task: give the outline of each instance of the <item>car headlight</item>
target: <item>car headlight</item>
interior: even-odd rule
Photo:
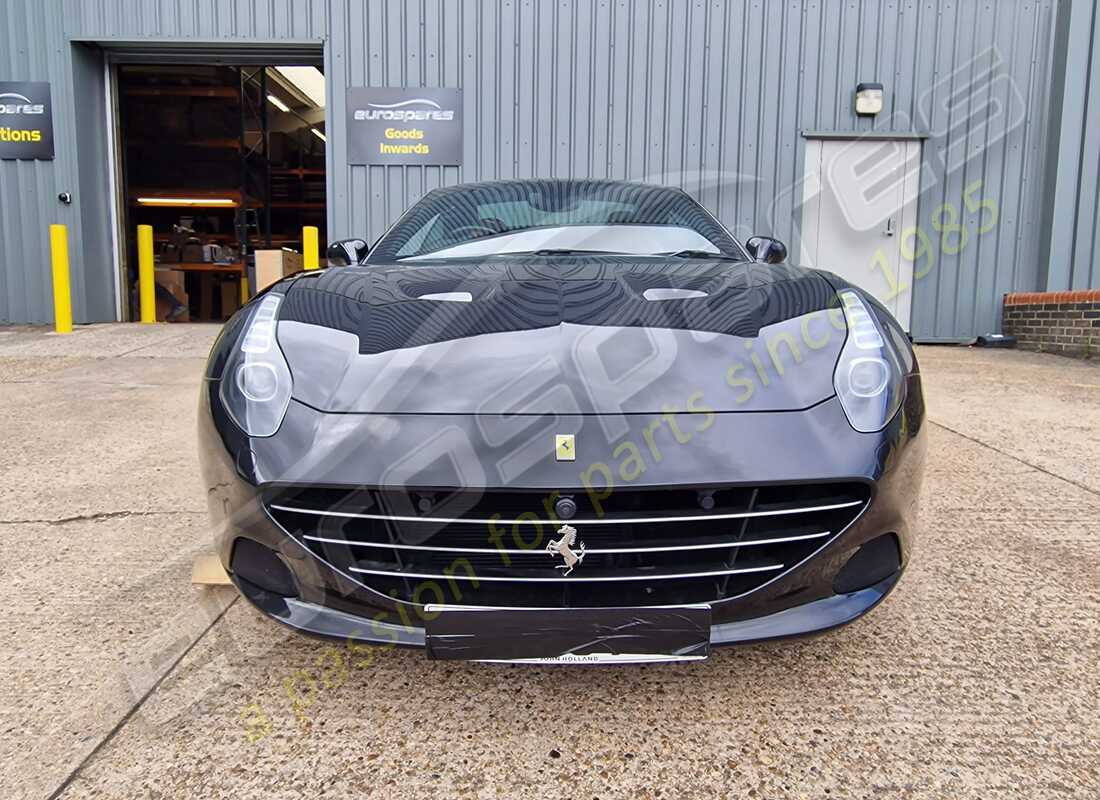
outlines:
[[[282,299],[280,295],[268,294],[257,304],[239,340],[229,357],[221,377],[220,396],[224,406],[236,424],[247,434],[254,437],[267,437],[276,434],[288,407],[292,389],[292,378],[289,367],[278,345],[276,334],[278,309]]]
[[[834,386],[848,420],[852,427],[859,432],[870,433],[883,429],[896,413],[901,404],[904,392],[905,374],[898,355],[876,319],[855,291],[847,289],[837,292],[849,332],[839,358],[834,376]]]

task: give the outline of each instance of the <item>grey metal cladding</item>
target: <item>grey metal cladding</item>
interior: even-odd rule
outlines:
[[[906,132],[928,128],[918,219],[934,242],[934,266],[914,287],[912,332],[918,339],[959,339],[998,328],[1001,292],[1040,288],[1040,235],[1055,0],[960,3],[949,0],[730,2],[692,0],[246,0],[10,0],[0,5],[0,69],[12,80],[50,80],[54,90],[57,158],[52,162],[6,162],[0,165],[0,186],[5,284],[0,294],[0,320],[47,322],[50,316],[46,225],[68,220],[74,238],[81,236],[79,204],[104,200],[78,196],[70,209],[57,206],[55,192],[77,182],[70,40],[159,43],[188,38],[214,44],[323,40],[329,85],[329,120],[343,120],[348,86],[452,87],[465,90],[463,166],[349,166],[342,134],[330,127],[328,184],[330,236],[360,235],[373,242],[403,210],[430,189],[464,181],[536,176],[644,179],[682,187],[700,200],[742,239],[753,232],[777,235],[798,252],[798,200],[806,130],[869,131],[876,122],[853,115],[851,94],[859,81],[883,82],[887,106],[877,125]],[[991,47],[1001,56],[1001,70],[1023,99],[1028,114],[1023,124],[958,125],[966,110],[943,101]],[[964,189],[978,180],[999,208],[998,224],[957,252],[942,251],[931,214],[946,203],[965,210]],[[1097,216],[1094,157],[1092,193],[1083,190],[1081,207],[1091,223]],[[87,266],[74,254],[74,291],[79,294]],[[961,152],[961,166],[948,170],[944,164]],[[1003,82],[989,91],[1006,98]],[[967,210],[965,225],[981,223]]]

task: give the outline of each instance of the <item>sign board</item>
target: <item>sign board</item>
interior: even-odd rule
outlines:
[[[359,87],[347,89],[347,142],[349,163],[373,165],[461,165],[463,140],[462,90],[452,89],[400,88],[372,88]]]
[[[54,155],[50,85],[46,82],[0,82],[0,159],[52,159]]]

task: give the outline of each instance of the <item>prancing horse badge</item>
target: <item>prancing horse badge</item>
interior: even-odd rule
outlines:
[[[556,461],[575,461],[576,456],[575,451],[575,436],[572,434],[556,434],[555,439]]]
[[[559,528],[557,533],[561,535],[560,539],[550,541],[546,546],[546,550],[553,555],[562,557],[565,563],[556,566],[556,569],[563,570],[563,577],[568,575],[573,571],[574,567],[583,561],[585,554],[585,547],[583,542],[577,542],[577,529],[566,523]],[[572,550],[575,545],[577,550]]]

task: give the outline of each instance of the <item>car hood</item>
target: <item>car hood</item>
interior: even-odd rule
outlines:
[[[790,266],[720,261],[597,259],[553,259],[343,267],[299,275],[276,288],[285,292],[277,339],[293,371],[295,399],[326,412],[521,415],[697,413],[805,409],[833,395],[833,370],[845,337],[844,317],[834,309],[835,290],[818,272]]]

